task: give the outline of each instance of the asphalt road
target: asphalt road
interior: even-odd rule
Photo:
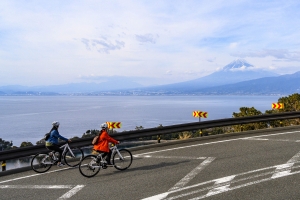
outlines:
[[[0,177],[0,199],[81,199],[156,199],[207,199],[212,200],[219,199],[226,200],[241,199],[245,200],[250,199],[300,199],[300,129],[286,130],[282,129],[271,132],[258,132],[251,134],[228,137],[213,138],[202,140],[190,140],[183,143],[168,143],[168,145],[160,145],[145,149],[132,149],[134,159],[130,169],[123,171],[119,171],[113,167],[102,169],[95,177],[87,178],[81,175],[78,168],[65,168],[52,167],[48,173],[40,174],[30,171],[23,172]]]

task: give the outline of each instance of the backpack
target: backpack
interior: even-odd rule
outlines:
[[[50,132],[45,134],[43,139],[45,140],[45,141],[49,139],[50,135]]]
[[[92,144],[95,145],[98,141],[99,136],[95,136],[93,139]]]
[[[100,133],[98,135],[93,138],[92,144],[94,145],[98,143],[98,138],[101,136],[102,132],[101,130]]]

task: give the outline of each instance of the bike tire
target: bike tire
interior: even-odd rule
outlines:
[[[118,153],[118,152],[114,153],[112,160],[114,167],[119,170],[124,170],[129,168],[132,163],[133,158],[131,152],[129,150],[125,149],[120,149],[119,152],[121,154],[123,158],[121,158],[119,154]]]
[[[35,172],[39,173],[43,173],[48,171],[52,166],[54,162],[49,156],[48,154],[37,154],[32,158],[31,163],[31,167]]]
[[[93,155],[86,155],[81,161],[79,165],[79,170],[82,175],[89,178],[95,176],[100,170],[100,166],[99,162],[96,162],[96,160],[97,156]]]
[[[79,165],[81,161],[84,156],[84,155],[83,151],[79,148],[77,147],[73,147],[75,148],[71,148],[71,150],[75,156],[74,158],[68,149],[64,156],[64,160],[67,165],[71,167],[75,167]]]

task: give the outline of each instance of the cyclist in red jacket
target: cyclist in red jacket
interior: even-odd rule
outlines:
[[[114,144],[119,144],[119,141],[118,141],[113,138],[109,136],[108,131],[108,125],[105,123],[104,123],[100,125],[101,129],[101,130],[97,139],[97,136],[93,141],[93,149],[97,151],[97,152],[104,153],[103,156],[104,157],[106,156],[107,165],[112,165],[110,162],[112,152],[111,151],[109,147],[109,142],[110,142]]]

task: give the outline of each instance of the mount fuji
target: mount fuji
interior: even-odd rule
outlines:
[[[188,81],[177,83],[159,86],[147,87],[147,91],[173,92],[177,92],[181,93],[190,92],[204,88],[212,87],[230,84],[251,80],[267,77],[271,77],[280,76],[277,74],[269,71],[258,69],[253,66],[246,61],[242,59],[237,59],[224,67],[220,70],[209,75],[196,79]]]

